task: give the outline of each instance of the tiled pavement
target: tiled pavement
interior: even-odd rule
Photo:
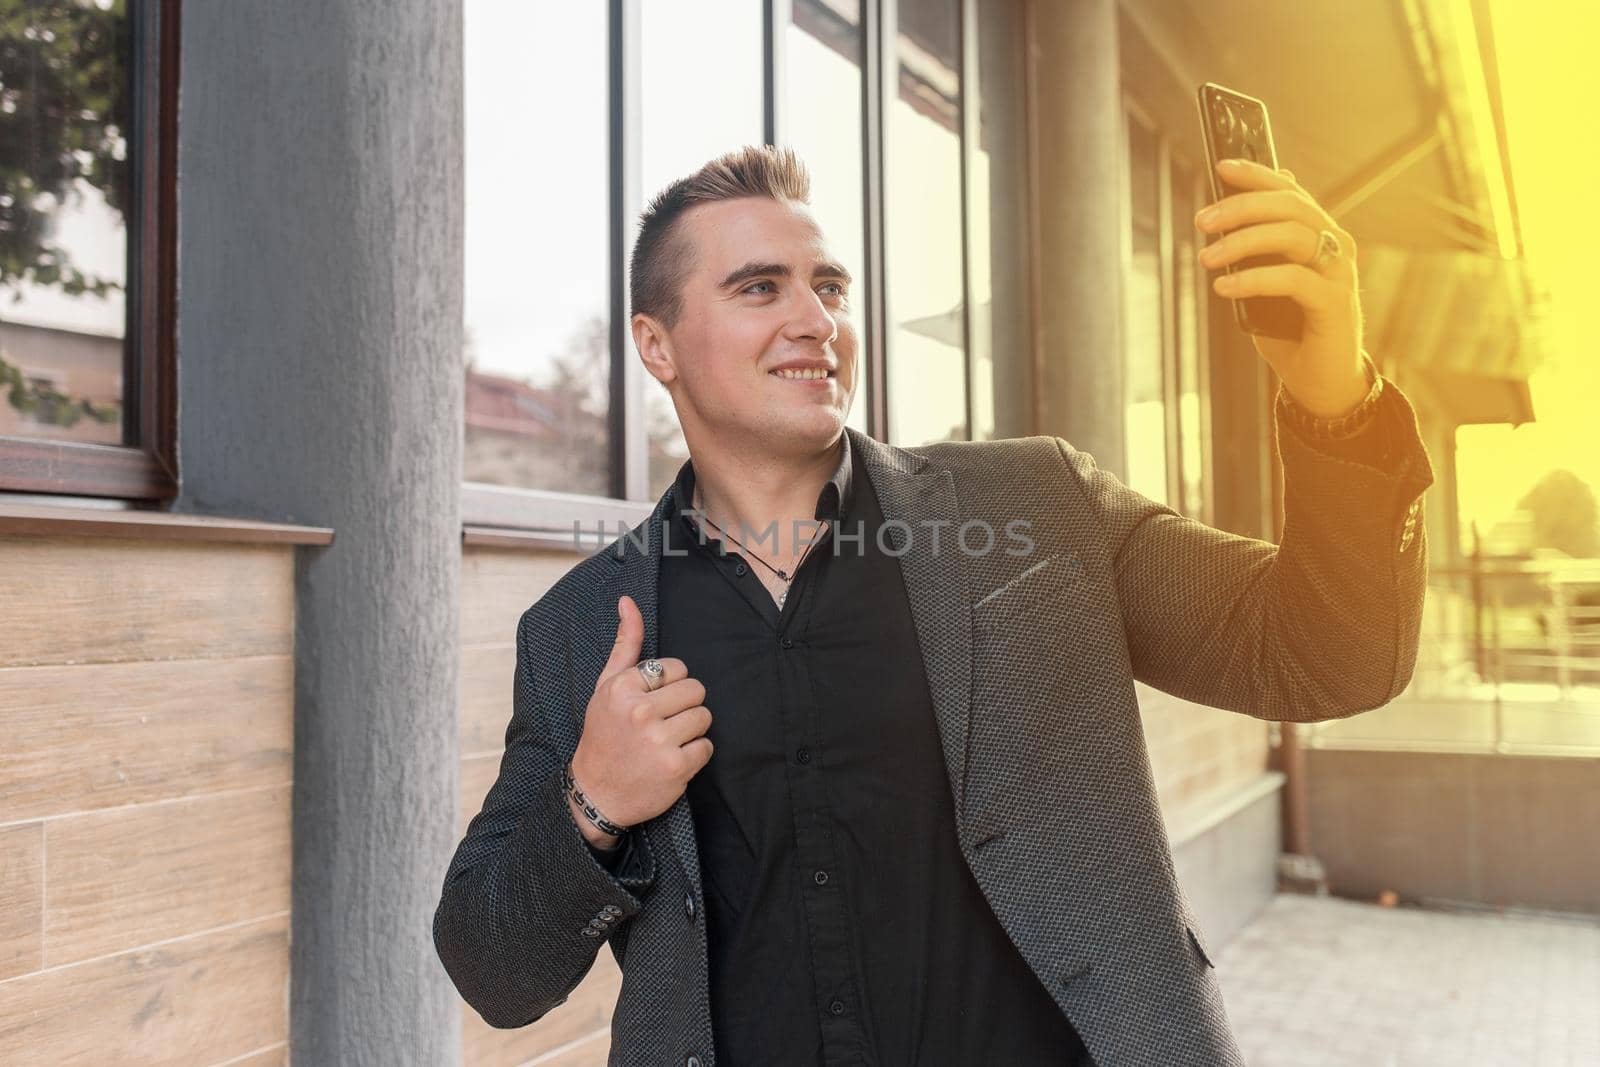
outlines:
[[[1217,956],[1218,975],[1235,1033],[1252,1067],[1600,1067],[1600,920],[1381,906],[1335,898],[1280,894]]]

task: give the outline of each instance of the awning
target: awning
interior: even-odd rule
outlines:
[[[1380,363],[1398,362],[1409,373],[1428,371],[1432,377],[1458,376],[1463,394],[1482,391],[1490,381],[1520,384],[1525,397],[1527,378],[1544,358],[1542,298],[1528,276],[1525,262],[1474,252],[1362,246],[1359,263],[1367,348]]]
[[[1443,372],[1430,372],[1428,376],[1433,393],[1449,413],[1454,424],[1508,424],[1515,426],[1536,420],[1527,381]]]

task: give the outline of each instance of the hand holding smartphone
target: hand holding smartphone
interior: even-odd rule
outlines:
[[[1221,182],[1215,165],[1222,159],[1243,158],[1277,170],[1278,164],[1265,105],[1261,100],[1208,81],[1197,90],[1212,196],[1218,200],[1238,190]],[[1304,323],[1302,310],[1294,300],[1280,296],[1258,296],[1232,300],[1236,321],[1245,332],[1296,342],[1301,340]],[[1246,257],[1224,268],[1230,273],[1259,266],[1289,262],[1280,254]]]

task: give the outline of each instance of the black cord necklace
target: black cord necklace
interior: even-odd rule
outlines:
[[[793,577],[808,555],[810,550],[818,542],[814,541],[809,542],[794,566],[794,573],[775,567],[737,540],[733,541],[740,549],[765,566],[787,584],[777,598],[777,605],[780,610],[783,608]],[[701,510],[699,515],[720,534],[732,540],[730,536]]]

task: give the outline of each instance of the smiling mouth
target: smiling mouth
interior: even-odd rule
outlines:
[[[820,369],[811,369],[797,370],[779,370],[768,372],[770,376],[792,381],[822,381],[830,379],[835,376],[833,372]]]

